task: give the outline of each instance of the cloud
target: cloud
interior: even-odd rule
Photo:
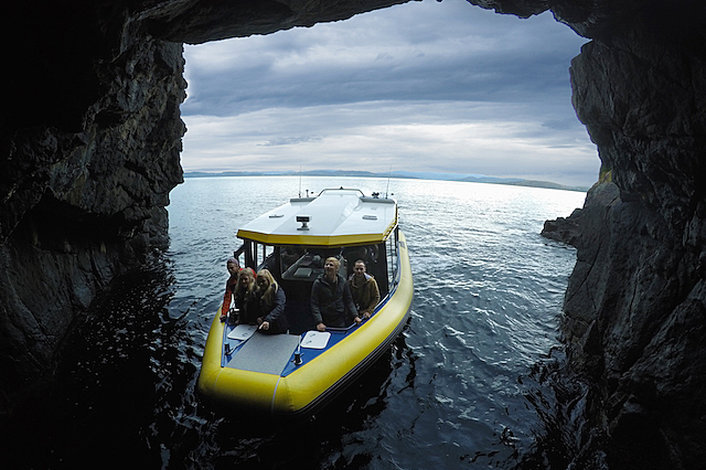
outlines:
[[[186,140],[198,135],[209,137],[189,144],[200,149],[198,169],[216,168],[250,170],[263,169],[263,164],[277,162],[277,169],[363,169],[378,171],[414,166],[417,171],[440,171],[540,178],[548,165],[554,173],[565,172],[569,173],[588,172],[595,179],[595,150],[582,127],[556,132],[533,118],[534,114],[530,108],[518,113],[518,106],[510,104],[430,101],[402,104],[398,102],[370,102],[341,105],[327,105],[299,108],[270,108],[229,117],[193,116]],[[569,184],[584,184],[567,177],[562,179]]]
[[[292,145],[304,143],[320,141],[322,138],[319,136],[279,136],[265,142],[259,145],[266,146],[277,146]]]
[[[257,169],[265,162],[280,169],[297,168],[304,163],[308,169],[326,168],[387,170],[403,165],[407,169],[480,173],[499,176],[531,176],[536,180],[547,174],[571,184],[591,184],[596,178],[599,164],[595,149],[571,107],[568,67],[584,40],[546,14],[527,20],[491,13],[458,0],[441,2],[414,2],[356,16],[350,20],[279,32],[274,34],[185,47],[188,97],[181,110],[188,129],[184,140],[183,165],[186,169]]]

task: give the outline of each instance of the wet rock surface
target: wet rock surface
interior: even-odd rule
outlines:
[[[179,117],[179,106],[184,96],[182,45],[156,40],[133,30],[127,17],[104,5],[78,2],[75,9],[56,4],[39,6],[28,3],[11,6],[6,17],[14,19],[16,28],[4,29],[5,34],[22,31],[23,41],[15,41],[10,56],[12,85],[1,123],[0,196],[3,202],[0,217],[0,367],[5,405],[9,406],[24,390],[51,372],[55,354],[74,319],[115,276],[143,262],[154,247],[167,245],[167,209],[169,191],[182,180],[179,155],[184,126]]]
[[[692,10],[671,8],[654,1],[642,11],[634,11],[618,29],[593,28],[594,40],[586,45],[571,67],[574,106],[597,146],[604,168],[611,170],[612,182],[592,187],[583,208],[564,220],[548,221],[543,234],[569,242],[577,248],[577,263],[568,283],[562,325],[570,366],[590,386],[582,400],[584,420],[580,424],[591,429],[580,441],[581,465],[591,467],[605,451],[605,462],[612,468],[698,468],[703,465],[706,449],[696,436],[706,434],[705,403],[702,392],[706,386],[705,349],[701,339],[706,331],[706,310],[704,292],[704,160],[699,155],[706,146],[703,113],[696,111],[704,99],[704,54],[693,47],[703,34],[704,8],[691,2]]]
[[[561,380],[579,380],[586,386],[575,396],[581,417],[570,426],[580,438],[575,463],[584,468],[598,468],[607,463],[610,468],[700,468],[704,453],[703,443],[696,437],[704,432],[704,403],[700,394],[706,384],[702,339],[705,333],[704,286],[700,255],[683,243],[683,238],[674,232],[662,213],[637,201],[624,201],[613,182],[594,186],[589,192],[584,207],[567,218],[545,223],[544,236],[570,243],[577,248],[577,262],[569,281],[565,299],[562,331],[571,368]]]
[[[525,17],[551,8],[557,19],[592,40],[571,63],[573,103],[613,181],[592,187],[584,208],[544,231],[577,246],[577,263],[568,285],[562,326],[570,371],[588,386],[578,399],[582,409],[573,460],[581,468],[700,468],[705,457],[706,307],[706,160],[702,157],[706,144],[706,71],[705,62],[706,7],[696,0],[666,1],[472,0],[474,4]],[[4,409],[52,368],[52,360],[73,320],[116,275],[126,272],[166,243],[168,192],[183,178],[178,158],[184,127],[178,111],[184,96],[182,42],[197,43],[228,37],[262,34],[301,25],[341,19],[400,1],[330,2],[217,2],[175,0],[132,2],[13,3],[6,8],[5,44],[10,44],[9,96],[0,123],[0,198],[0,364]]]

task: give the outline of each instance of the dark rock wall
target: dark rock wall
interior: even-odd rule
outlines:
[[[573,104],[597,146],[608,181],[592,188],[584,208],[569,218],[571,242],[578,248],[577,264],[569,283],[562,326],[571,368],[591,385],[582,400],[585,409],[577,439],[577,466],[604,461],[617,468],[698,468],[703,460],[706,429],[705,392],[706,274],[706,157],[705,8],[700,0],[470,0],[479,6],[524,17],[551,9],[557,19],[591,40],[571,65]],[[181,44],[257,34],[338,19],[402,1],[371,0],[343,1],[146,0],[135,2],[86,1],[16,3],[5,7],[3,32],[11,70],[4,74],[8,99],[0,120],[0,198],[0,369],[5,400],[51,368],[51,359],[72,320],[114,276],[143,261],[152,248],[165,244],[167,231],[166,207],[169,192],[182,178],[178,155],[184,127],[178,115],[183,95]]]
[[[568,282],[562,329],[572,367],[590,385],[583,403],[587,422],[580,439],[584,467],[602,450],[606,452],[605,461],[613,468],[702,468],[706,451],[702,437],[706,434],[706,344],[703,339],[706,332],[706,194],[706,121],[704,111],[706,76],[703,46],[706,13],[701,2],[646,2],[642,5],[619,5],[623,10],[605,20],[611,27],[580,19],[572,26],[594,38],[571,63],[574,107],[598,148],[604,171],[613,181],[594,186],[589,192],[584,208],[567,219],[547,223],[545,234],[562,238],[577,247],[577,264]],[[606,16],[600,12],[587,17]]]
[[[1,124],[0,195],[2,202],[0,217],[0,364],[4,398],[10,403],[26,387],[51,370],[53,356],[74,318],[114,276],[143,261],[153,247],[167,245],[167,209],[169,191],[183,179],[179,159],[184,128],[178,111],[184,95],[182,44],[156,40],[142,32],[126,10],[93,2],[76,3],[72,9],[56,1],[46,5],[27,2],[10,10],[14,24],[10,25],[17,36],[8,41],[12,68],[7,101]]]

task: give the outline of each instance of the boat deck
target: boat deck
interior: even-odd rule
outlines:
[[[352,325],[347,328],[330,329],[325,332],[310,330],[300,334],[279,334],[271,335],[256,331],[254,326],[246,325],[232,326],[227,324],[224,330],[224,348],[222,360],[222,366],[234,369],[285,376],[313,359],[354,331],[360,325]],[[294,364],[294,353],[299,349],[301,364]]]
[[[300,341],[300,336],[285,334],[270,335],[259,333],[255,333],[239,347],[238,352],[227,364],[226,367],[256,372],[271,374],[280,375],[289,363]]]

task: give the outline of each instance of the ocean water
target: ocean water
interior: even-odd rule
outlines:
[[[74,468],[88,464],[139,466],[143,468],[285,468],[294,465],[312,469],[547,468],[562,457],[540,448],[551,428],[548,418],[554,394],[538,373],[559,348],[558,321],[567,280],[575,262],[574,249],[539,236],[545,220],[565,216],[584,203],[585,193],[490,184],[395,179],[299,177],[190,178],[170,193],[170,249],[145,269],[119,278],[108,292],[96,301],[88,318],[76,326],[59,359],[56,376],[41,394],[41,398],[17,416],[13,434],[5,443],[12,468]],[[225,261],[239,245],[235,235],[238,226],[293,196],[340,186],[393,194],[399,204],[400,226],[407,238],[415,286],[410,321],[389,352],[339,398],[307,420],[284,423],[223,413],[200,398],[195,389],[208,328],[222,300],[226,278]]]

